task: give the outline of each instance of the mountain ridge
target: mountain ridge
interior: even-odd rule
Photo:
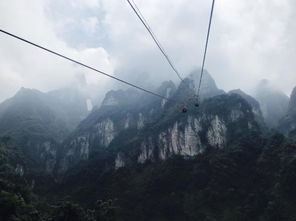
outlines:
[[[121,91],[111,91],[107,93],[102,103],[101,107],[93,111],[76,129],[64,143],[61,154],[60,163],[61,172],[64,172],[81,160],[83,161],[88,160],[92,152],[113,150],[125,143],[124,138],[129,145],[133,145],[128,139],[136,140],[138,136],[143,136],[151,140],[149,134],[154,133],[148,128],[156,128],[156,125],[163,125],[164,130],[168,130],[170,135],[164,135],[164,137],[171,137],[180,141],[164,141],[171,143],[169,149],[165,150],[166,154],[161,157],[152,157],[152,161],[158,158],[165,159],[173,154],[178,154],[192,156],[202,152],[203,147],[199,150],[195,149],[197,144],[201,142],[199,133],[208,133],[208,137],[217,137],[211,141],[207,138],[201,138],[204,140],[202,145],[207,145],[207,141],[212,146],[220,145],[222,147],[227,135],[226,131],[229,129],[224,125],[228,122],[239,120],[249,122],[243,126],[246,130],[259,127],[255,122],[253,115],[253,110],[241,95],[231,94],[227,95],[223,90],[218,89],[213,79],[208,72],[205,72],[205,77],[201,89],[201,100],[203,103],[200,110],[194,106],[195,91],[197,85],[192,78],[197,79],[200,74],[197,72],[192,72],[189,77],[183,80],[177,88],[172,82],[164,82],[157,91],[162,95],[172,99],[168,101],[146,95],[135,91],[129,90],[125,92]],[[142,163],[146,161],[145,156],[152,156],[152,153],[156,151],[151,145],[156,146],[162,146],[159,142],[146,141],[151,144],[149,149],[147,144],[139,143],[137,149],[142,148],[142,152],[136,161]],[[124,153],[119,151],[115,154],[114,165],[117,168],[124,166],[124,158],[127,158]],[[213,127],[212,132],[205,130],[198,131],[198,127],[208,128],[207,123],[212,121]],[[207,115],[208,110],[204,109],[203,104],[208,108],[216,107],[218,111],[213,110],[213,115]],[[169,129],[167,128],[171,121],[173,126],[178,119],[184,119],[182,123]],[[188,114],[180,113],[183,107],[188,108]],[[171,134],[174,130],[180,131],[178,136]],[[226,104],[233,99],[232,105],[229,109]],[[224,120],[220,119],[222,113],[226,112]],[[217,97],[215,101],[207,101],[213,97]],[[238,102],[240,106],[235,107],[236,105],[234,101]],[[225,101],[223,108],[219,107]],[[177,142],[173,147],[171,142]],[[198,125],[202,121],[204,126]],[[260,115],[260,107],[257,114]],[[229,110],[225,112],[222,108]],[[232,111],[231,108],[238,108]],[[144,131],[144,135],[139,135]],[[126,148],[127,152],[131,148]],[[212,105],[206,105],[210,102]]]
[[[76,93],[72,96],[72,93],[76,90],[66,89],[62,89],[47,93],[44,93],[34,89],[21,88],[16,94],[16,95],[0,104],[0,136],[10,136],[13,143],[22,148],[28,159],[27,164],[23,165],[28,173],[40,171],[51,173],[56,165],[56,156],[59,146],[62,141],[70,132],[81,119],[81,113],[86,116],[87,112],[86,107],[81,111],[75,112],[75,108],[78,109],[82,102],[74,103],[79,99]],[[75,101],[71,101],[70,96],[75,97]],[[65,98],[59,96],[65,93]]]

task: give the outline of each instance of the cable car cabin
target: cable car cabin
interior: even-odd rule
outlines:
[[[183,113],[187,113],[187,108],[185,107],[183,107],[182,110]]]

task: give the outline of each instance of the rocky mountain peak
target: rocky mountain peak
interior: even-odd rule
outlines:
[[[224,93],[224,91],[219,89],[216,84],[215,80],[212,77],[207,70],[204,70],[201,86],[200,91],[200,97],[202,98],[206,98],[222,94]],[[200,70],[195,70],[191,72],[187,78],[189,81],[185,82],[185,84],[187,83],[189,88],[194,90],[196,92],[198,89],[198,87],[200,79]]]
[[[129,105],[136,102],[139,98],[140,94],[137,90],[131,89],[127,89],[129,90],[112,90],[108,92],[102,102],[101,106],[116,106],[125,105]]]
[[[259,102],[257,100],[240,89],[237,89],[229,91],[229,94],[237,94],[239,95],[248,102],[252,109],[253,115],[254,113],[255,118],[259,124],[262,128],[265,128],[264,118],[263,117]]]
[[[43,93],[41,91],[34,89],[27,88],[21,87],[17,92],[14,97],[17,98],[31,98],[35,97],[42,96]]]
[[[176,89],[176,85],[171,81],[164,81],[158,89],[157,92],[162,95],[164,96],[168,95],[166,94],[170,92],[167,91],[169,90],[172,92],[170,93],[171,95],[173,91],[174,93]]]
[[[229,94],[237,94],[241,96],[243,98],[250,104],[252,108],[254,113],[258,115],[262,115],[259,102],[257,100],[240,89],[237,89],[229,91]]]
[[[184,79],[183,80],[178,87],[174,96],[174,98],[177,102],[179,104],[175,105],[180,108],[180,104],[184,105],[188,105],[190,106],[195,102],[196,96],[197,91],[200,78],[200,71],[198,70],[194,70]],[[216,84],[214,80],[209,73],[205,70],[200,90],[200,101],[204,101],[202,100],[218,95],[225,94],[225,92],[224,91],[219,89]]]

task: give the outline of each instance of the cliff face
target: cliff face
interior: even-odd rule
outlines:
[[[91,154],[97,151],[107,150],[114,139],[124,131],[134,130],[136,132],[142,130],[146,125],[155,121],[162,113],[167,102],[164,98],[163,100],[142,94],[135,90],[128,90],[126,91],[120,90],[118,91],[111,91],[107,93],[100,108],[93,111],[78,127],[74,132],[64,143],[61,155],[60,164],[60,171],[65,171],[72,165],[80,161],[81,160],[88,160]],[[158,90],[159,93],[169,98],[175,92],[176,88],[173,82],[164,82]]]
[[[210,121],[210,126],[206,132],[207,141],[202,143],[199,134],[203,131],[202,118],[195,118],[189,115],[186,122],[176,121],[172,126],[167,129],[158,133],[160,134],[155,136],[150,136],[142,141],[140,148],[140,153],[138,156],[137,161],[142,164],[148,160],[152,160],[159,159],[164,160],[174,155],[188,156],[188,157],[196,155],[203,152],[207,144],[214,146],[218,148],[223,148],[226,142],[226,137],[227,129],[224,122],[221,121],[218,116],[212,116],[212,119],[206,119]]]
[[[64,172],[80,161],[87,160],[94,154],[100,152],[108,152],[113,160],[113,167],[118,168],[130,164],[150,161],[165,160],[175,155],[180,155],[184,157],[191,157],[201,153],[208,147],[223,148],[233,139],[236,133],[244,133],[258,128],[252,108],[241,96],[234,94],[227,95],[216,87],[215,81],[206,72],[201,91],[201,98],[203,102],[200,108],[194,107],[194,97],[195,83],[193,73],[176,88],[172,82],[164,82],[157,92],[171,99],[170,101],[158,99],[132,90],[124,91],[112,91],[107,94],[100,108],[94,111],[83,121],[69,138],[64,142],[63,149],[60,155],[59,172]],[[180,111],[184,106],[189,111],[185,114]]]
[[[224,148],[233,141],[234,141],[237,135],[247,133],[252,130],[259,130],[259,126],[255,119],[252,109],[248,103],[238,95],[220,95],[204,101],[200,110],[184,115],[171,116],[170,121],[160,121],[150,128],[138,134],[137,139],[133,138],[133,141],[127,140],[119,150],[114,162],[115,167],[117,168],[133,162],[143,163],[150,161],[165,160],[175,155],[180,155],[184,157],[191,157],[201,153],[208,147],[217,148],[219,149]],[[132,148],[136,151],[131,151]]]

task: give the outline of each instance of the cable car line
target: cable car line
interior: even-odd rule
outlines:
[[[197,101],[196,106],[199,106],[199,97],[200,91],[202,80],[204,69],[205,63],[207,52],[208,45],[209,39],[211,28],[213,14],[214,10],[215,0],[213,0],[212,3],[210,15],[210,17],[209,21],[207,34],[205,46],[203,57],[201,72],[200,77],[199,84],[197,92]]]
[[[176,67],[175,67],[173,63],[165,51],[156,37],[148,23],[142,14],[139,9],[133,1],[134,5],[129,1],[131,0],[127,0],[128,4],[130,5],[132,9],[140,20],[147,30],[161,52],[164,56],[171,67],[181,81],[183,81],[183,79],[180,74]]]
[[[139,14],[141,16],[143,20],[146,24],[149,29],[153,34],[155,37],[155,35],[149,24],[142,13],[141,12],[137,5],[134,1],[135,0],[131,0],[132,3]],[[160,45],[161,45],[157,38],[156,39]]]
[[[99,70],[83,63],[73,59],[64,55],[42,46],[25,39],[6,31],[0,29],[0,32],[31,45],[43,50],[57,56],[79,65],[96,72],[125,84],[152,95],[168,101],[172,101],[177,102],[176,100],[164,96],[146,89],[129,82],[113,76],[105,72]],[[127,1],[131,7],[147,30],[159,49],[166,59],[169,64],[181,81],[183,80],[179,73],[156,37],[148,23],[137,6],[133,0],[131,0],[133,4],[128,0]],[[199,107],[199,99],[202,80],[206,58],[208,45],[210,34],[213,14],[214,12],[215,0],[212,0],[212,4],[209,21],[203,58],[197,94],[196,93],[197,102],[195,106]],[[184,106],[182,110],[183,113],[186,113],[188,109]]]
[[[128,82],[119,78],[113,76],[105,72],[104,72],[92,67],[73,59],[54,51],[37,44],[25,39],[13,34],[8,32],[1,29],[0,28],[0,32],[1,32],[16,39],[20,40],[31,45],[50,53],[67,60],[77,64],[91,70],[99,73],[113,79],[130,86],[143,91],[150,94],[166,100],[169,101],[174,101],[173,99],[169,98],[166,97],[151,91],[143,88],[134,84]]]
[[[132,3],[139,14],[149,29],[153,35],[155,39],[158,43],[160,47],[161,47],[163,52],[165,52],[165,51],[159,40],[157,38],[155,34],[150,26],[148,22],[145,18],[143,14],[141,12],[137,5],[134,1],[135,0],[131,0]],[[165,53],[166,55],[167,57],[167,53]]]

